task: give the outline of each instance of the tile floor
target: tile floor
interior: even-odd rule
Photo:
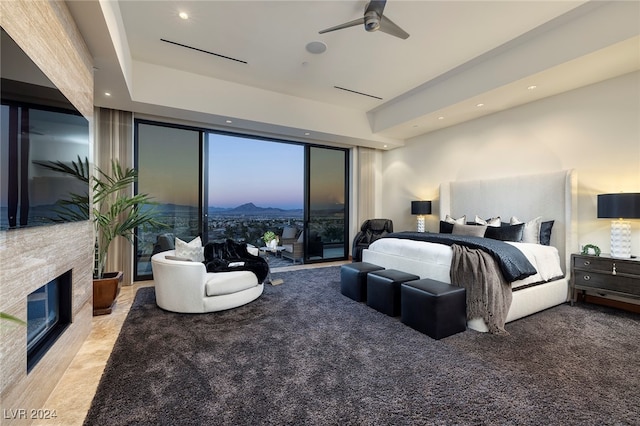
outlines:
[[[93,317],[92,331],[84,343],[52,393],[43,408],[56,411],[57,418],[51,420],[33,423],[34,425],[51,426],[55,425],[68,426],[82,425],[90,406],[104,368],[138,289],[144,287],[153,285],[152,281],[136,282],[131,286],[126,286],[122,288],[113,312],[109,315]],[[342,261],[312,265],[302,265],[277,268],[273,268],[272,272],[281,272],[303,268],[332,266],[344,264],[349,262]]]

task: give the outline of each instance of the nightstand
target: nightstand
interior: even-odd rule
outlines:
[[[601,296],[610,295],[635,299],[640,299],[640,261],[636,259],[628,259],[614,258],[607,255],[596,256],[577,254],[571,254],[571,267],[572,303],[576,300],[577,292],[589,290]]]

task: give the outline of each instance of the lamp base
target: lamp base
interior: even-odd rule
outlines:
[[[631,224],[629,221],[619,220],[611,221],[611,233],[610,237],[611,247],[611,256],[618,258],[631,258]]]
[[[417,221],[417,232],[425,232],[425,220],[424,216],[418,216]]]

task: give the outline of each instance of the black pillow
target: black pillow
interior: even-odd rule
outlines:
[[[443,221],[440,221],[440,228],[439,232],[442,233],[446,234],[450,234],[452,233],[454,224]]]
[[[546,221],[541,223],[540,234],[540,244],[543,245],[550,245],[550,241],[552,230],[553,224],[554,226],[554,221],[552,220],[550,221]]]
[[[550,245],[550,241],[552,230],[554,224],[554,220],[549,221],[541,222],[540,234],[539,235],[541,245]],[[502,227],[515,226],[502,221],[501,225]]]
[[[524,227],[524,223],[515,225],[505,224],[504,223],[499,227],[487,227],[485,237],[497,240],[506,241],[516,242],[520,242],[522,239]]]

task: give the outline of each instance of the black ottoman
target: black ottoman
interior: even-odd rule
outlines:
[[[458,287],[430,279],[421,279],[421,280],[406,282],[401,285],[401,322],[435,339],[440,339],[466,330],[466,290],[462,287]]]
[[[374,271],[383,270],[384,268],[380,266],[365,262],[354,262],[350,264],[341,265],[341,293],[346,296],[356,301],[361,302],[366,301],[367,297],[367,273]]]
[[[392,269],[385,269],[387,270],[374,271],[367,274],[367,305],[378,311],[386,314],[390,316],[396,316],[400,315],[401,307],[400,302],[401,298],[400,289],[400,285],[405,282],[410,281],[419,280],[420,276]]]

